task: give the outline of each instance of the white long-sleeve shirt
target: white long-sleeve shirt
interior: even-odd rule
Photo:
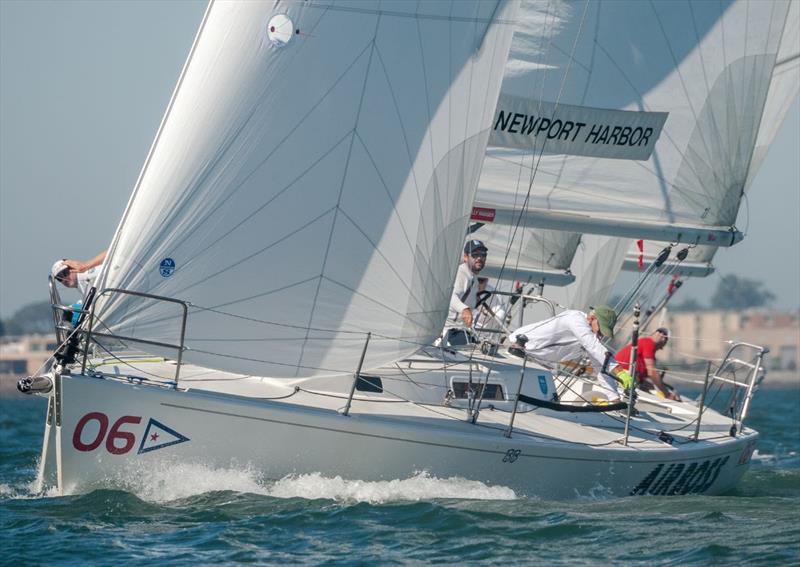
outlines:
[[[598,372],[602,369],[608,349],[604,346],[593,332],[587,318],[587,314],[577,310],[567,310],[549,319],[521,327],[513,332],[508,338],[512,345],[518,335],[525,335],[528,339],[525,347],[527,352],[532,357],[543,362],[554,363],[579,357],[585,354],[589,356],[594,369]],[[612,356],[607,371],[613,370],[617,365]]]
[[[77,287],[83,297],[85,296],[89,288],[93,286],[95,281],[102,271],[103,264],[101,264],[77,274]]]
[[[477,302],[478,283],[477,278],[468,267],[466,263],[461,263],[458,268],[451,298],[448,322],[453,322],[459,320],[464,309],[474,309]]]
[[[475,319],[475,325],[476,329],[486,330],[491,329],[501,331],[505,329],[503,323],[506,313],[506,302],[504,297],[492,294],[484,304],[484,308],[480,310]],[[485,282],[484,291],[494,292],[496,288]],[[478,289],[481,290],[481,278],[477,278]],[[491,314],[488,310],[491,309]]]

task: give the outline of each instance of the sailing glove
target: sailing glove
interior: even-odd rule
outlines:
[[[616,375],[622,384],[625,389],[632,389],[634,384],[632,375],[626,370],[622,369]]]

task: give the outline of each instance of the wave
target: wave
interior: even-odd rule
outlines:
[[[180,499],[213,491],[232,491],[242,493],[250,493],[279,498],[327,499],[337,501],[379,503],[398,501],[413,501],[454,498],[458,499],[509,500],[517,498],[513,490],[500,486],[489,486],[483,483],[455,477],[442,479],[420,472],[409,478],[377,481],[350,480],[337,476],[331,477],[318,473],[291,475],[275,481],[264,480],[256,469],[248,467],[220,469],[200,464],[183,464],[166,468],[160,468],[138,477],[146,481],[127,486],[129,490],[144,500],[161,502]]]
[[[409,478],[381,481],[346,480],[337,476],[332,478],[316,473],[286,477],[274,483],[268,491],[271,496],[282,498],[333,499],[339,501],[366,502],[374,504],[396,501],[417,501],[441,499],[500,500],[513,500],[518,498],[512,489],[501,486],[489,486],[481,482],[457,477],[442,479],[430,475],[426,472],[420,472]]]
[[[372,481],[345,479],[339,476],[326,476],[321,473],[290,475],[277,480],[266,480],[259,471],[249,466],[240,466],[228,468],[215,468],[202,464],[172,464],[163,463],[153,466],[143,466],[117,473],[97,485],[69,490],[67,495],[82,493],[92,489],[122,489],[145,501],[161,503],[184,499],[208,493],[225,491],[254,494],[283,499],[299,498],[311,500],[324,499],[343,502],[379,504],[388,502],[423,501],[442,499],[485,500],[513,500],[518,498],[512,489],[502,486],[493,486],[459,477],[437,478],[424,471],[419,472],[408,478]],[[57,496],[53,490],[43,494],[35,493],[35,482],[17,488],[0,483],[0,497],[16,499]]]

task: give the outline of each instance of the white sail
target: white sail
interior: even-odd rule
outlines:
[[[511,51],[475,206],[487,223],[520,225],[508,256],[529,260],[512,263],[521,270],[546,267],[547,259],[574,255],[578,233],[731,246],[743,237],[734,226],[741,197],[750,183],[765,149],[797,91],[797,3],[699,2],[525,2]],[[554,229],[573,233],[573,238],[562,237],[563,249],[542,246],[528,233],[545,234]],[[496,250],[502,243],[495,234],[506,233],[487,225],[474,234]],[[625,248],[616,247],[613,263],[621,267]],[[707,248],[697,247],[691,256],[707,254]],[[701,257],[686,262],[702,269]],[[597,287],[608,288],[604,279]]]
[[[493,278],[509,281],[560,286],[567,285],[573,282],[575,278],[569,272],[581,235],[577,233],[539,229],[529,229],[508,224],[491,223],[479,228],[474,235],[486,243],[489,250],[486,266],[480,274]]]
[[[746,191],[758,172],[769,147],[773,141],[791,105],[797,98],[800,87],[800,2],[791,2],[782,31],[776,59],[773,69],[766,101],[761,118],[745,187]],[[713,273],[714,269],[711,263],[719,247],[713,246],[698,246],[690,251],[686,259],[675,269],[676,274],[697,277],[704,277]],[[646,242],[644,251],[645,263],[650,262],[664,244]],[[625,263],[625,269],[633,271],[638,269],[638,251],[633,244]]]
[[[101,286],[175,298],[190,303],[183,359],[208,367],[269,376],[304,376],[353,372],[369,332],[373,333],[364,366],[368,368],[404,357],[437,336],[444,319],[513,30],[515,2],[459,1],[445,2],[215,2],[210,5],[183,74],[115,238]],[[99,298],[99,324],[124,337],[176,344],[180,335],[180,308],[174,304],[116,293]],[[175,352],[149,343],[147,350],[175,356]]]

